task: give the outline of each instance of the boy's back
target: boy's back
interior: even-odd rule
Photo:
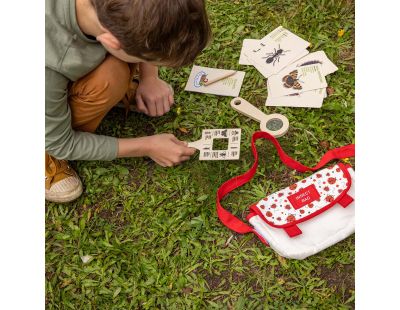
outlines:
[[[54,201],[69,201],[81,194],[82,188],[79,178],[65,160],[110,160],[120,157],[137,157],[148,156],[162,166],[172,166],[190,158],[195,150],[187,147],[185,143],[176,139],[173,135],[158,135],[146,137],[120,139],[113,137],[98,135],[94,133],[101,121],[111,108],[124,98],[127,105],[132,98],[136,99],[137,110],[151,116],[160,116],[168,112],[174,101],[172,88],[158,77],[157,64],[176,67],[189,64],[206,45],[210,37],[210,28],[205,9],[204,0],[46,0],[46,119],[46,199]],[[138,71],[140,83],[133,85],[132,78]]]
[[[90,39],[82,33],[76,20],[75,0],[46,0],[46,53],[45,58],[46,70],[45,74],[46,92],[46,149],[59,159],[89,159],[108,160],[116,158],[117,146],[116,138],[103,136],[71,130],[71,112],[67,102],[67,90],[69,81],[76,81],[97,67],[105,59],[106,51],[102,45],[94,39]]]

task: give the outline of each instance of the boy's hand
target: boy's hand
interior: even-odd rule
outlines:
[[[162,116],[169,111],[174,102],[173,95],[173,90],[171,86],[162,80],[157,77],[153,76],[142,78],[139,84],[136,94],[137,110],[145,114],[153,117],[158,116]]]
[[[197,150],[193,148],[187,147],[187,143],[179,140],[172,134],[160,134],[147,137],[148,141],[148,146],[146,154],[148,156],[161,166],[166,167],[171,167],[189,159]]]

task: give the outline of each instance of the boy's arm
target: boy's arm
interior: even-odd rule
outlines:
[[[177,165],[183,161],[188,160],[196,151],[196,149],[188,147],[186,142],[181,141],[171,134],[158,134],[158,135],[136,138],[118,139],[119,145],[118,157],[137,157],[148,156],[160,165],[164,167]]]
[[[154,65],[147,63],[142,62],[140,63],[139,64],[139,69],[140,77],[141,79],[146,78],[152,78],[150,77],[158,78],[158,67]]]
[[[139,65],[140,77],[140,82],[136,94],[137,109],[141,112],[151,116],[161,116],[168,112],[173,104],[174,103],[172,86],[158,78],[158,67],[150,64],[141,62]]]
[[[46,67],[45,70],[45,148],[48,153],[58,159],[79,160],[111,160],[116,158],[118,150],[118,142],[117,138],[104,136],[85,132],[73,131],[71,124],[71,111],[67,99],[67,88],[69,80],[59,73]]]
[[[86,132],[74,131],[71,125],[71,113],[69,105],[67,101],[67,87],[69,80],[62,75],[46,67],[45,70],[46,78],[45,103],[45,122],[46,129],[45,148],[48,153],[58,159],[77,160],[111,160],[117,157],[137,157],[148,156],[162,166],[171,166],[186,160],[195,153],[195,149],[188,148],[184,142],[180,141],[170,134],[164,134],[138,138],[130,138],[120,139]]]

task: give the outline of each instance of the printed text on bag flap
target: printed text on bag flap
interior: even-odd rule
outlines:
[[[308,204],[320,198],[320,195],[316,189],[314,184],[302,189],[294,194],[288,196],[288,199],[292,205],[295,210],[299,209]]]

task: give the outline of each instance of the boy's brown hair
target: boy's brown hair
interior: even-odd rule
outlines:
[[[192,63],[197,55],[206,47],[211,37],[211,29],[206,12],[204,0],[91,0],[101,24],[108,30],[120,41],[122,48],[127,54],[141,58],[148,61],[161,61],[173,67],[178,67]]]

